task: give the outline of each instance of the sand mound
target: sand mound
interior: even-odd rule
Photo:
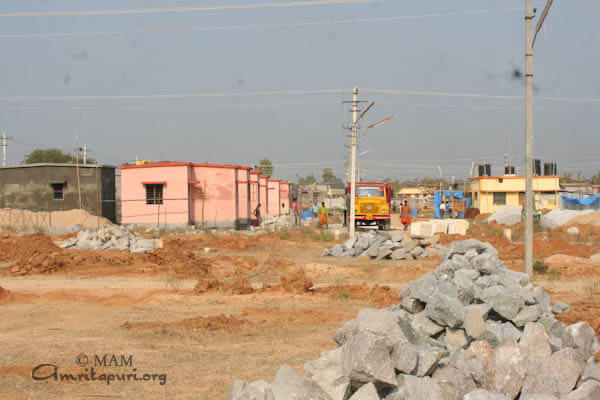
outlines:
[[[0,288],[0,300],[4,300],[8,298],[10,296],[10,292],[7,290],[1,287]]]
[[[254,290],[248,280],[244,278],[239,277],[236,279],[229,282],[222,281],[212,278],[203,278],[199,279],[194,288],[194,293],[199,294],[210,292],[220,292],[228,294],[239,295],[250,294],[254,292]]]
[[[40,211],[36,212],[22,209],[11,209],[5,208],[0,210],[0,219],[5,227],[9,227],[16,230],[41,229],[56,232],[76,231],[82,228],[95,230],[105,225],[113,225],[113,223],[104,217],[99,217],[91,214],[85,210],[78,209],[63,211]]]
[[[9,269],[11,274],[18,275],[24,275],[30,273],[45,273],[54,272],[62,268],[71,260],[69,256],[64,254],[62,250],[55,245],[49,237],[43,234],[33,234],[35,235],[14,236],[0,240],[0,261],[14,263]]]
[[[303,270],[298,270],[286,276],[285,275],[281,277],[281,286],[286,292],[295,293],[301,293],[308,292],[313,285],[312,280],[307,276]]]
[[[590,213],[577,216],[573,218],[569,221],[569,225],[574,224],[580,224],[585,225],[587,224],[596,226],[600,226],[600,211],[595,211]]]

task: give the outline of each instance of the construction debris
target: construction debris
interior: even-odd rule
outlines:
[[[410,226],[410,233],[412,237],[422,237],[420,238],[430,237],[437,234],[449,234],[466,235],[469,226],[469,222],[463,219],[430,219],[432,220],[413,222]]]
[[[158,248],[162,248],[162,240],[158,239],[146,239],[123,226],[111,226],[107,225],[96,231],[83,230],[79,232],[77,238],[72,238],[58,246],[62,248],[104,250],[110,249],[125,250],[129,249],[133,253],[152,252]]]
[[[510,226],[516,224],[520,222],[522,217],[522,207],[517,205],[508,205],[501,208],[485,220],[489,223],[494,222],[501,224]]]
[[[228,395],[227,400],[256,399],[264,400],[305,399],[356,400],[410,400],[433,399],[439,400],[532,399],[600,399],[600,362],[596,362],[600,345],[593,328],[585,321],[566,326],[554,316],[570,309],[565,303],[553,303],[543,287],[532,285],[527,275],[505,268],[496,251],[490,244],[471,239],[453,243],[443,253],[442,263],[436,270],[409,284],[400,292],[401,303],[384,309],[365,309],[359,312],[357,318],[344,324],[334,336],[338,349],[322,353],[321,359],[305,363],[306,379],[286,364],[281,367],[273,383],[258,381],[249,384],[240,380],[235,381]]]
[[[402,260],[425,259],[437,254],[444,247],[439,244],[439,238],[435,236],[425,239],[413,239],[406,233],[401,231],[393,232],[389,232],[372,230],[367,233],[360,234],[348,240],[329,249],[324,249],[323,256],[346,257],[354,257],[369,258],[379,260],[383,259]]]

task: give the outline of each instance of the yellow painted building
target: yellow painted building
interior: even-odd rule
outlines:
[[[525,199],[525,176],[504,175],[506,176],[482,176],[470,178],[470,182],[469,193],[471,201],[471,207],[479,208],[481,214],[492,213],[506,205],[518,205],[523,206]],[[536,208],[541,209],[556,209],[559,205],[559,195],[560,191],[559,176],[533,176],[533,189]]]
[[[403,187],[399,189],[401,190],[395,192],[394,195],[397,197],[407,198],[414,199],[420,199],[424,198],[427,193],[423,187]]]

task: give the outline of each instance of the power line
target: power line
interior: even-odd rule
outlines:
[[[127,30],[105,31],[71,32],[41,33],[7,34],[0,34],[0,39],[37,38],[67,37],[74,36],[114,36],[126,34],[143,33],[179,33],[205,31],[247,30],[260,29],[271,29],[294,28],[310,26],[351,24],[361,23],[384,22],[391,22],[405,20],[411,20],[441,17],[451,17],[486,14],[503,13],[522,10],[522,8],[510,8],[508,9],[495,9],[446,13],[429,14],[409,16],[398,16],[336,20],[314,21],[308,21],[293,23],[271,24],[229,25],[221,26],[170,28],[138,29]]]
[[[388,94],[414,95],[419,96],[457,97],[491,99],[514,100],[523,100],[525,96],[503,95],[494,95],[471,93],[428,91],[403,90],[383,89],[372,89],[363,89],[364,91],[373,93]],[[536,96],[536,100],[560,101],[573,102],[600,103],[600,98],[568,97],[560,97]]]
[[[182,7],[160,8],[153,8],[90,10],[50,11],[19,12],[9,13],[0,13],[0,17],[37,17],[84,16],[122,15],[143,14],[177,13],[188,12],[216,11],[242,9],[278,8],[289,7],[315,6],[322,5],[354,4],[380,2],[385,0],[313,0],[311,1],[295,1],[283,3],[236,4],[232,5],[207,6],[203,7]]]
[[[79,101],[102,100],[166,100],[188,98],[233,97],[260,96],[287,95],[339,94],[347,89],[339,88],[337,89],[293,90],[266,91],[258,92],[185,93],[163,94],[131,95],[98,95],[64,96],[0,96],[0,101],[15,101],[19,102],[32,101]],[[365,89],[365,91],[373,93],[448,97],[458,97],[488,99],[517,100],[523,100],[523,96],[494,95],[471,93],[428,91],[401,90],[379,89]],[[584,103],[600,103],[600,98],[570,97],[559,97],[537,96],[536,100],[558,101]]]
[[[262,96],[283,95],[300,95],[323,94],[336,94],[341,92],[345,89],[317,89],[315,90],[285,90],[273,91],[251,92],[191,93],[159,94],[137,95],[93,95],[71,96],[0,96],[0,101],[78,101],[101,100],[166,100],[188,98],[230,97]]]

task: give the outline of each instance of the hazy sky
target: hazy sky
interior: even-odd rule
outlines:
[[[175,160],[253,165],[264,156],[273,161],[277,177],[292,179],[330,167],[342,176],[347,132],[341,128],[350,118],[347,105],[353,85],[359,87],[361,99],[378,102],[368,115],[367,124],[394,114],[394,121],[373,130],[360,144],[360,151],[373,150],[359,159],[370,179],[436,176],[440,165],[444,176],[467,177],[472,163],[489,161],[499,174],[505,152],[511,152],[515,165],[522,166],[524,142],[523,100],[518,98],[486,98],[407,94],[402,91],[467,93],[522,97],[524,84],[512,73],[524,66],[524,0],[383,0],[378,2],[284,7],[239,8],[205,11],[56,16],[14,15],[19,12],[109,10],[287,3],[291,0],[115,0],[61,1],[1,0],[0,9],[0,128],[13,138],[8,147],[8,163],[20,163],[25,154],[38,147],[58,147],[71,152],[75,145],[75,134],[93,150],[90,155],[109,165],[136,159]],[[535,105],[535,157],[559,163],[559,172],[583,170],[587,176],[600,169],[598,150],[600,146],[600,3],[596,0],[556,1],[535,46],[536,96],[593,99],[582,101],[537,98]],[[101,35],[46,35],[77,32],[121,32]],[[306,25],[306,22],[358,20],[362,22]],[[292,94],[238,95],[242,93],[300,91]],[[499,12],[463,15],[466,11],[512,9]],[[540,14],[546,0],[533,0]],[[179,96],[228,93],[233,96]],[[367,89],[393,90],[400,93],[383,93]],[[410,19],[388,17],[428,16]],[[150,95],[177,94],[170,98]],[[142,29],[150,32],[122,32]]]

